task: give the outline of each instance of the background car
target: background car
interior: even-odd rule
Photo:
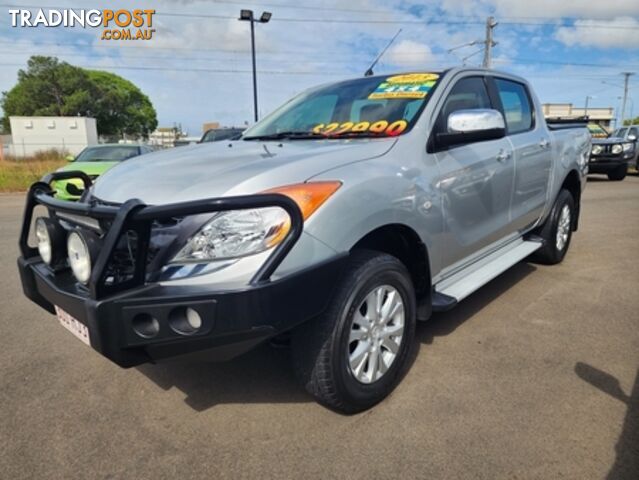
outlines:
[[[620,129],[608,138],[592,138],[592,145],[591,154],[589,162],[589,173],[595,173],[606,174],[610,180],[618,181],[623,180],[626,176],[629,165],[636,161],[637,154],[636,149],[637,145],[636,140],[632,140],[632,136],[620,137],[616,135],[625,129]]]
[[[234,140],[239,139],[244,130],[243,128],[220,128],[216,129],[210,129],[205,132],[202,137],[199,143],[203,143],[214,142],[224,140]]]
[[[104,144],[86,147],[76,158],[69,157],[70,163],[61,168],[57,171],[81,171],[85,173],[93,180],[120,162],[153,151],[151,147],[145,145],[135,144]],[[52,185],[56,193],[56,197],[65,200],[78,200],[83,192],[84,186],[81,180],[77,179],[55,181]]]
[[[639,140],[639,125],[633,125],[631,126],[618,128],[613,134],[614,137],[621,138],[625,142],[632,142],[635,144],[634,151],[635,154],[634,159],[634,164],[635,168],[639,171],[639,148],[637,148]]]

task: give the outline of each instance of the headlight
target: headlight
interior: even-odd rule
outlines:
[[[623,146],[623,151],[626,152],[631,152],[634,148],[634,143],[624,143]]]
[[[43,261],[48,265],[50,265],[52,260],[52,242],[51,235],[49,231],[49,226],[46,219],[40,216],[35,223],[35,231],[37,242],[37,246],[39,254]]]
[[[208,261],[241,257],[261,252],[277,244],[284,237],[289,227],[289,218],[285,211],[277,207],[269,208],[229,211],[218,215],[210,221],[197,233],[190,239],[173,260],[174,263],[187,262]]]
[[[603,147],[600,145],[593,145],[591,151],[592,155],[599,155],[603,151]]]
[[[279,244],[286,236],[290,228],[290,218],[284,210],[278,207],[238,210],[221,213],[215,216],[194,235],[173,259],[170,263],[202,263],[217,260],[238,258],[262,252]],[[278,193],[288,196],[296,202],[301,211],[304,221],[308,218],[341,186],[341,182],[327,181],[325,182],[312,182],[286,186],[270,190],[263,193]]]
[[[614,144],[611,150],[612,154],[620,154],[623,150],[623,148],[621,144]]]
[[[67,239],[67,247],[69,263],[74,275],[79,282],[86,284],[90,280],[92,266],[90,250],[86,240],[81,234],[76,231],[70,233]]]

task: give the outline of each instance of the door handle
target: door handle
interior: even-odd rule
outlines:
[[[501,148],[496,157],[496,159],[500,162],[504,162],[510,159],[513,152],[502,149]]]
[[[543,149],[545,149],[549,147],[550,146],[550,142],[546,138],[542,138],[539,143],[539,146]]]

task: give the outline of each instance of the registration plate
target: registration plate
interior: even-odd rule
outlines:
[[[56,305],[55,307],[56,314],[60,323],[68,330],[78,338],[85,344],[90,346],[90,342],[89,331],[87,327],[69,314]]]

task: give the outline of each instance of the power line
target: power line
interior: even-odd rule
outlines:
[[[189,72],[200,73],[223,74],[247,74],[252,72],[252,70],[240,69],[226,69],[179,67],[149,66],[98,65],[76,65],[76,66],[87,69],[121,70],[144,71],[167,71],[184,73]],[[329,71],[325,70],[311,71],[260,70],[257,72],[266,75],[279,75],[284,76],[289,75],[314,76],[339,76],[349,78],[353,78],[358,76],[357,72],[351,71]],[[561,75],[565,78],[590,79],[598,80],[611,78],[611,75],[585,75],[576,73],[572,75]],[[556,74],[531,74],[526,77],[533,78],[557,78]],[[13,63],[0,63],[0,67],[20,67],[24,65]],[[393,69],[393,71],[401,71],[401,69]]]
[[[159,71],[195,72],[208,73],[230,74],[245,73],[252,73],[252,70],[226,69],[193,68],[171,67],[149,66],[130,66],[82,65],[74,65],[86,69],[125,70]],[[348,75],[352,75],[352,72],[332,72],[323,70],[321,71],[289,71],[267,70],[261,70],[257,72],[261,74],[272,75],[337,75],[341,76]],[[25,66],[23,64],[0,63],[1,67],[16,67]]]
[[[123,54],[121,48],[116,55],[91,53],[90,55],[95,58],[116,60],[125,59],[150,59],[157,60],[218,62],[226,59],[192,56],[153,55],[141,54],[137,55]],[[523,58],[513,58],[508,60],[494,59],[492,63],[523,65],[545,65],[568,66],[594,68],[618,68],[618,64],[606,63],[591,63],[569,62]],[[3,55],[21,55],[25,54],[67,57],[85,57],[89,54],[76,52],[56,52],[44,53],[40,50],[33,51],[0,50]],[[352,55],[343,53],[325,53],[326,60],[315,62],[304,62],[308,64],[351,64],[358,61],[362,64],[366,59],[348,58],[340,59],[334,58],[340,55],[347,57]],[[316,52],[309,50],[296,50],[284,51],[274,52],[262,52],[262,54],[279,55],[285,55],[289,58],[281,60],[271,60],[278,63],[299,63],[299,60],[290,59],[290,55],[298,55],[302,56],[311,55],[317,56]],[[214,54],[249,55],[249,51],[226,50],[206,49]],[[408,59],[422,56],[423,52],[404,52],[395,54],[396,57]],[[633,68],[639,68],[639,64],[626,64],[625,66]],[[151,51],[165,49],[150,47],[144,49]],[[481,53],[483,49],[476,52]],[[183,50],[191,50],[187,48]]]

